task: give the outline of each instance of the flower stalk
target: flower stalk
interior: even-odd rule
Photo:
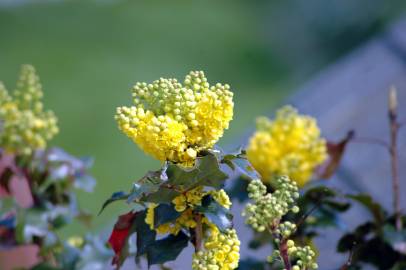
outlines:
[[[398,153],[397,144],[399,127],[397,110],[398,106],[397,96],[397,92],[396,88],[392,87],[389,92],[389,112],[390,138],[390,145],[389,149],[391,161],[392,182],[393,196],[393,206],[395,214],[395,222],[396,228],[399,232],[402,228],[402,224],[400,204],[400,183],[398,171]]]
[[[195,252],[199,252],[202,248],[203,231],[202,224],[202,217],[200,214],[196,214],[195,217],[196,224],[195,231],[195,239],[194,244],[195,248]]]

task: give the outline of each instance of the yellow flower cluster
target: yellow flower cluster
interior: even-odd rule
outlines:
[[[271,181],[274,177],[282,175],[288,175],[290,179],[295,180],[300,187],[309,181],[316,167],[327,159],[326,141],[320,137],[320,131],[314,118],[304,115],[299,115],[296,109],[290,106],[285,106],[277,112],[275,120],[271,121],[265,117],[258,119],[256,132],[251,138],[247,150],[247,155],[248,159],[256,170],[260,173],[264,181]]]
[[[228,128],[233,115],[233,94],[228,85],[217,84],[211,87],[202,71],[195,71],[186,76],[183,85],[175,79],[169,79],[161,78],[150,84],[144,83],[137,83],[133,88],[132,92],[134,106],[117,108],[117,112],[115,118],[120,129],[147,153],[159,160],[163,161],[167,160],[189,166],[193,164],[198,152],[202,150],[211,148],[223,134],[224,129]]]
[[[159,226],[155,229],[154,223],[154,210],[157,205],[155,204],[151,204],[147,211],[146,222],[150,227],[152,229],[154,229],[160,234],[164,234],[168,233],[176,235],[183,228],[196,228],[196,222],[193,215],[193,209],[197,206],[201,205],[202,198],[208,194],[212,195],[215,200],[221,205],[226,208],[229,209],[231,205],[231,202],[228,196],[224,190],[214,191],[216,190],[207,191],[203,191],[203,187],[198,187],[180,195],[173,199],[173,203],[175,207],[176,211],[181,212],[181,216],[173,222],[166,223]],[[205,224],[210,225],[210,223],[206,218],[202,218],[202,223]]]
[[[192,267],[193,270],[230,270],[238,268],[239,256],[240,242],[234,229],[229,229],[224,233],[219,232],[217,227],[213,226],[210,230],[210,235],[204,244],[204,250],[196,252],[193,256]]]
[[[0,147],[9,152],[27,155],[31,154],[34,149],[41,149],[46,147],[46,142],[52,138],[58,131],[57,123],[57,119],[52,111],[44,111],[42,101],[41,101],[43,94],[41,85],[33,67],[29,65],[23,65],[19,79],[17,83],[17,88],[11,97],[0,81]]]

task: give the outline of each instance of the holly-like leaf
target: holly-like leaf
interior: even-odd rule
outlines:
[[[175,210],[173,204],[159,204],[154,210],[154,224],[155,228],[156,228],[161,225],[175,220],[179,217],[180,217],[181,213]]]
[[[323,202],[324,206],[329,206],[327,207],[338,212],[344,212],[348,210],[351,206],[351,204],[347,202],[342,202],[334,200],[326,200]]]
[[[112,264],[118,267],[124,262],[125,258],[123,255],[123,251],[126,246],[128,241],[128,237],[130,236],[130,231],[137,213],[129,212],[129,213],[119,216],[119,217],[109,238],[108,242],[112,248],[115,253],[115,255],[112,261]]]
[[[147,250],[150,245],[155,242],[156,234],[155,230],[151,230],[150,226],[145,222],[146,214],[146,210],[143,211],[138,213],[136,219],[135,218],[135,223],[137,235],[136,243],[137,247],[137,257],[146,253]]]
[[[357,245],[363,245],[365,242],[365,240],[370,233],[374,230],[375,226],[372,222],[367,222],[357,227],[354,232],[346,234],[339,240],[337,247],[337,251],[340,252],[345,252],[350,251]]]
[[[377,224],[382,224],[384,221],[386,214],[385,212],[379,203],[375,202],[372,197],[368,194],[359,194],[355,195],[347,195],[347,197],[360,203],[366,208],[368,209],[374,218]]]
[[[233,216],[230,211],[221,205],[210,195],[207,195],[202,198],[202,205],[195,208],[196,211],[203,214],[207,219],[218,227],[220,231],[224,231],[232,227],[232,220]]]
[[[312,201],[318,201],[321,199],[329,197],[333,197],[337,195],[336,191],[325,186],[317,186],[307,190],[304,194],[303,197]]]
[[[317,176],[322,179],[328,179],[334,174],[338,167],[340,163],[348,143],[355,135],[355,131],[349,131],[344,139],[343,139],[337,143],[329,142],[327,142],[327,146],[328,158],[326,162],[320,167],[317,173]]]
[[[236,170],[241,174],[251,179],[260,179],[260,176],[253,167],[247,159],[245,151],[240,148],[238,150],[233,152],[224,154],[221,160],[221,162],[227,165],[234,171]]]
[[[174,198],[181,194],[181,192],[172,188],[172,187],[164,185],[161,185],[158,191],[147,196],[143,198],[143,202],[144,201],[161,204],[159,203],[171,203]]]
[[[189,238],[182,230],[176,235],[170,235],[160,240],[156,241],[148,247],[147,252],[147,258],[149,266],[156,264],[162,264],[166,262],[175,260],[182,251],[188,244]]]
[[[125,192],[121,191],[120,191],[112,194],[110,198],[104,202],[102,206],[100,211],[99,211],[98,215],[100,215],[107,206],[113,202],[120,200],[126,200],[129,196],[129,194]]]
[[[151,229],[147,223],[145,223],[145,219],[147,215],[147,211],[145,210],[143,211],[138,213],[138,214],[135,220],[135,224],[137,232],[137,257],[141,255],[146,253],[148,248],[151,244],[155,242],[156,233],[155,230],[151,230]]]
[[[176,164],[169,164],[166,172],[168,179],[168,184],[181,189],[186,190],[192,189],[198,186],[207,186],[217,188],[223,187],[223,182],[229,177],[221,168],[218,160],[215,154],[209,152],[204,156],[196,158],[195,166],[191,168],[187,168],[180,166]]]
[[[394,250],[404,255],[406,255],[406,229],[401,230],[397,231],[395,227],[389,224],[386,224],[383,229],[383,235],[384,239],[387,243],[391,245]]]
[[[252,258],[248,258],[246,259],[240,260],[238,268],[240,270],[254,270],[252,269],[259,270],[263,270],[267,269],[265,267],[267,263],[263,261],[260,261]]]

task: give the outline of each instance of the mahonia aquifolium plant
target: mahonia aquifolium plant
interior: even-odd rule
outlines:
[[[232,119],[233,115],[233,95],[229,85],[216,84],[211,86],[202,71],[192,71],[186,77],[182,84],[175,79],[161,78],[151,83],[136,83],[132,90],[134,106],[128,107],[118,107],[115,116],[119,129],[134,141],[142,150],[165,164],[160,170],[148,173],[141,179],[135,182],[130,193],[120,192],[115,193],[105,203],[102,209],[113,201],[124,200],[137,206],[133,211],[119,217],[109,241],[116,255],[113,259],[113,264],[120,265],[128,255],[125,251],[132,232],[137,234],[137,244],[136,258],[146,254],[148,265],[161,264],[175,259],[190,241],[195,246],[195,253],[193,257],[192,270],[230,270],[238,267],[240,242],[232,225],[230,209],[231,203],[229,197],[223,189],[224,182],[229,176],[223,165],[229,166],[233,171],[237,167],[247,167],[248,162],[242,153],[224,153],[215,146]]]
[[[254,229],[259,232],[268,231],[272,236],[276,247],[272,255],[268,257],[268,262],[273,263],[280,260],[286,268],[296,270],[315,269],[319,268],[315,262],[315,252],[309,246],[301,247],[296,247],[294,241],[289,239],[295,232],[297,228],[295,224],[288,221],[283,221],[283,217],[290,212],[294,213],[298,213],[300,209],[296,204],[296,201],[299,197],[299,191],[296,183],[292,181],[286,176],[280,176],[275,179],[275,191],[269,194],[265,185],[259,180],[254,180],[250,182],[247,189],[249,197],[253,202],[246,205],[243,215],[246,216],[246,223],[250,225]],[[293,266],[290,264],[294,262]]]
[[[247,149],[247,156],[251,164],[261,175],[263,181],[268,182],[272,182],[273,178],[282,175],[287,175],[296,182],[300,187],[307,183],[311,178],[316,167],[323,163],[327,158],[327,152],[326,141],[320,137],[320,131],[317,125],[316,119],[309,116],[298,114],[297,110],[290,106],[285,106],[278,111],[274,120],[272,121],[264,117],[257,119],[257,130],[250,140]]]
[[[189,72],[182,84],[175,79],[169,79],[161,78],[151,83],[137,83],[132,90],[134,106],[117,108],[116,119],[120,129],[140,146],[145,152],[162,161],[166,160],[187,165],[192,165],[199,151],[212,148],[228,127],[233,115],[233,94],[230,90],[230,85],[216,84],[211,87],[202,71]]]
[[[44,111],[43,104],[41,100],[43,95],[42,88],[38,77],[33,66],[27,65],[23,65],[16,89],[11,96],[0,81],[0,147],[7,152],[25,155],[30,155],[36,149],[44,149],[48,140],[54,137],[58,132],[57,119],[52,111]]]

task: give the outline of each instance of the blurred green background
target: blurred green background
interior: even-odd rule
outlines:
[[[61,146],[74,155],[89,155],[95,158],[94,174],[98,181],[94,194],[79,194],[80,205],[96,214],[104,200],[115,191],[129,189],[132,181],[139,178],[149,169],[156,169],[160,164],[144,154],[124,135],[119,132],[113,117],[116,106],[131,104],[130,87],[137,81],[151,81],[160,77],[173,77],[181,79],[191,70],[204,70],[210,82],[230,83],[235,94],[235,117],[220,144],[226,146],[238,140],[247,129],[254,126],[255,117],[269,112],[297,87],[313,74],[378,33],[405,11],[406,1],[359,0],[311,1],[296,0],[276,1],[211,0],[199,1],[174,0],[78,1],[34,1],[0,0],[0,78],[10,90],[14,88],[20,64],[29,63],[36,67],[43,83],[46,107],[54,110],[58,116],[61,132],[51,144]],[[94,219],[95,228],[101,228],[127,208],[125,204],[118,203]],[[80,226],[76,224],[66,230],[79,232]]]

